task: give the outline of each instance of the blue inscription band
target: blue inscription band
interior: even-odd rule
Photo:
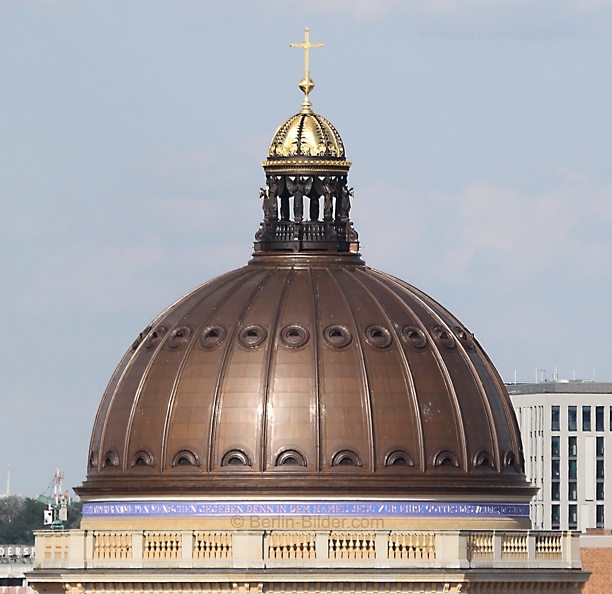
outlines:
[[[83,516],[87,518],[148,517],[230,517],[238,515],[243,516],[302,516],[306,515],[319,516],[392,517],[396,518],[409,517],[438,517],[529,518],[529,504],[473,503],[378,500],[340,500],[323,502],[303,500],[281,501],[241,500],[164,500],[150,501],[125,501],[91,502],[83,504]]]

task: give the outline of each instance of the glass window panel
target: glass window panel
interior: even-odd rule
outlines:
[[[568,460],[568,475],[569,479],[577,479],[577,460]]]
[[[552,460],[551,463],[551,478],[559,478],[560,476],[560,460]]]
[[[591,431],[591,406],[582,406],[582,431]]]
[[[597,482],[596,487],[596,499],[602,501],[600,500],[604,500],[604,483],[602,482]]]
[[[576,529],[577,527],[577,505],[573,504],[572,504],[568,506],[568,515],[569,529]]]
[[[577,431],[577,406],[568,406],[568,431]]]
[[[604,460],[598,459],[596,462],[596,476],[599,480],[604,478]]]
[[[560,406],[551,406],[551,431],[560,431]],[[611,429],[612,427],[612,407],[611,409]]]
[[[604,437],[597,437],[596,440],[596,454],[599,458],[604,456]]]
[[[551,499],[554,501],[559,501],[560,499],[560,483],[557,481],[553,481],[551,484]]]
[[[556,504],[555,504],[551,506],[551,520],[552,528],[555,529],[559,528],[560,524],[560,505]]]
[[[572,501],[576,501],[577,499],[577,485],[576,481],[570,481],[568,484],[568,500]]]
[[[596,508],[596,527],[599,528],[604,528],[604,505],[597,505]]]
[[[573,436],[568,438],[568,455],[571,457],[576,457],[577,455],[577,437]]]
[[[553,436],[551,439],[551,455],[553,458],[556,457],[560,457],[560,437],[558,436]]]
[[[604,431],[604,407],[602,406],[597,406],[596,409],[596,431]]]

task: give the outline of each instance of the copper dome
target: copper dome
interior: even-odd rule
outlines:
[[[299,255],[256,256],[248,265],[217,278],[186,295],[158,317],[129,350],[114,375],[103,398],[93,430],[88,475],[81,493],[165,492],[323,492],[330,491],[415,493],[434,490],[495,490],[526,486],[521,469],[520,439],[510,401],[496,370],[471,334],[452,314],[417,289],[387,274],[366,267],[357,255],[331,256]]]
[[[440,493],[474,497],[509,496],[528,500],[532,491],[523,474],[520,434],[507,392],[492,363],[467,328],[433,299],[403,281],[365,266],[358,252],[358,238],[349,217],[352,190],[348,186],[348,166],[339,135],[329,123],[342,150],[330,156],[342,160],[341,167],[321,169],[321,161],[311,155],[275,168],[265,161],[266,187],[260,191],[265,216],[256,237],[254,258],[247,265],[204,284],[173,304],[147,327],[122,359],[103,397],[93,428],[86,481],[78,491],[85,498],[134,495],[361,494],[428,495]],[[308,105],[285,125],[299,133],[301,120],[316,118]]]

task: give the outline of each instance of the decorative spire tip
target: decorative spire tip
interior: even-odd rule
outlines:
[[[304,100],[302,103],[302,112],[307,113],[311,112],[311,103],[309,99],[309,95],[315,87],[314,82],[311,78],[309,72],[309,52],[311,48],[319,47],[323,47],[324,44],[320,43],[311,43],[309,37],[309,28],[305,26],[304,39],[303,43],[291,43],[289,47],[300,47],[304,49],[304,77],[299,84],[299,87],[304,94]]]

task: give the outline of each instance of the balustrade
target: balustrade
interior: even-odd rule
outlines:
[[[434,533],[411,533],[393,532],[389,534],[388,547],[388,555],[389,559],[435,559],[435,537]]]
[[[231,533],[225,532],[195,532],[193,558],[198,559],[230,559],[232,556],[232,537]]]
[[[291,533],[273,532],[267,535],[267,544],[268,558],[273,559],[315,559],[315,534],[307,533]]]
[[[127,564],[136,567],[161,567],[169,560],[178,567],[227,566],[258,561],[259,566],[292,560],[300,567],[327,566],[335,561],[363,560],[366,566],[394,567],[405,564],[425,566],[486,567],[492,566],[527,567],[532,563],[549,565],[553,568],[580,567],[578,533],[533,531],[417,531],[355,531],[349,532],[321,531],[315,532],[249,531],[250,545],[234,548],[235,540],[242,532],[109,530],[99,531],[73,530],[69,531],[37,531],[36,569],[65,567],[102,568]]]
[[[364,533],[332,533],[329,539],[329,558],[336,559],[371,559],[375,558],[375,538],[374,534]]]
[[[101,532],[95,531],[93,535],[93,559],[132,559],[132,535],[128,532],[109,531]]]

